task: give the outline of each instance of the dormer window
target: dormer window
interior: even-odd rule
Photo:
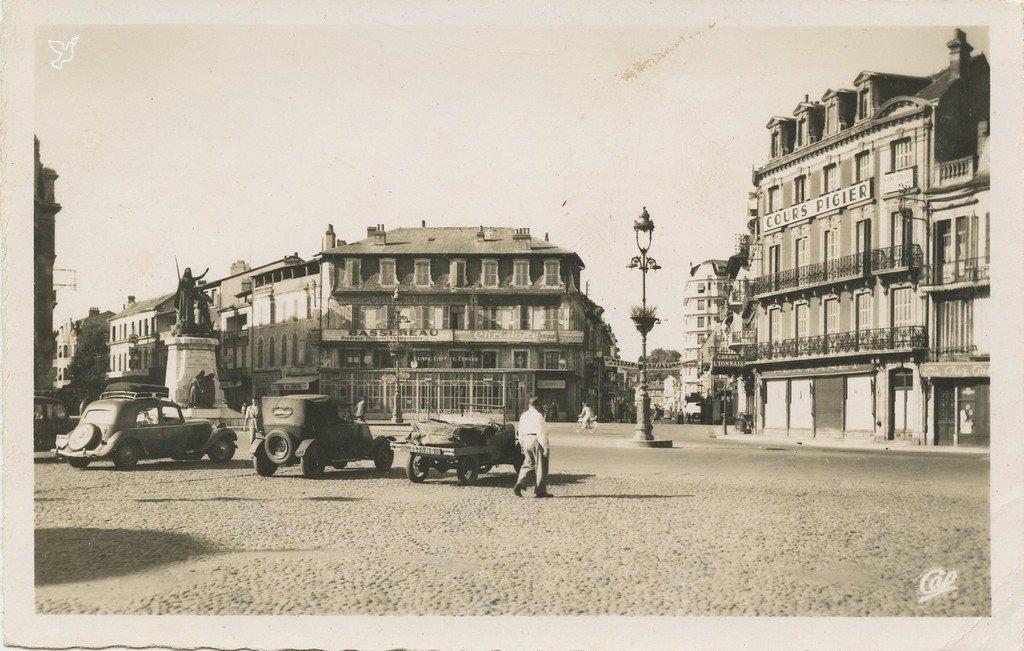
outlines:
[[[870,86],[864,86],[858,93],[858,120],[866,119],[870,114]]]
[[[546,260],[544,264],[544,285],[547,287],[557,287],[561,285],[560,272],[560,260]]]
[[[380,264],[379,284],[385,286],[392,286],[397,284],[396,267],[396,263],[394,259],[382,259],[379,264]]]
[[[806,117],[802,117],[798,120],[797,127],[797,146],[803,146],[808,144],[807,121]]]
[[[773,158],[777,157],[781,155],[780,146],[780,134],[778,130],[774,130],[771,135],[771,157]]]
[[[826,134],[835,134],[838,130],[838,120],[837,103],[834,101],[830,101],[825,108],[825,112]]]

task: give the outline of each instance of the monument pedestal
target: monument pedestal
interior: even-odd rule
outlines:
[[[192,381],[200,371],[213,376],[213,407],[201,407],[183,408],[183,413],[189,417],[207,419],[213,421],[238,421],[238,425],[243,418],[242,414],[227,407],[217,373],[216,356],[217,339],[212,337],[182,336],[173,336],[166,339],[168,353],[165,383],[169,390],[171,399],[183,406],[189,404],[189,388]]]

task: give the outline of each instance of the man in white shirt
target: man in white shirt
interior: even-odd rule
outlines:
[[[518,438],[525,457],[522,467],[514,488],[514,493],[521,497],[530,473],[534,472],[536,481],[535,498],[553,497],[546,489],[547,462],[549,455],[549,442],[545,427],[545,420],[543,415],[539,410],[540,401],[538,397],[534,396],[530,398],[528,409],[521,416],[518,426]]]

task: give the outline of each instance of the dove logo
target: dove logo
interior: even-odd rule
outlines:
[[[62,65],[72,59],[74,55],[74,48],[80,36],[76,36],[66,43],[53,40],[48,41],[49,47],[59,56],[49,63],[56,69],[61,69]]]

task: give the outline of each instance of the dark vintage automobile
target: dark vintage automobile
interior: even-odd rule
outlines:
[[[303,475],[308,478],[321,477],[327,464],[338,470],[353,461],[372,460],[378,472],[386,472],[392,467],[394,456],[390,446],[393,437],[373,436],[366,422],[357,422],[352,416],[350,406],[341,404],[334,398],[325,395],[300,394],[283,396],[264,397],[261,404],[264,433],[258,435],[251,448],[254,467],[258,475],[266,477],[273,475],[279,467],[300,464]]]
[[[71,431],[75,426],[77,419],[68,415],[64,406],[57,398],[38,394],[34,394],[33,433],[33,447],[36,452],[54,450],[57,436]]]
[[[234,431],[222,425],[215,427],[207,419],[184,419],[179,406],[167,398],[167,388],[131,387],[113,390],[109,388],[101,397],[86,407],[78,425],[69,433],[57,436],[55,453],[76,468],[85,468],[93,461],[110,458],[118,469],[131,469],[141,459],[171,458],[177,460],[197,460],[205,455],[215,462],[229,461],[235,453],[237,437]]]
[[[405,449],[408,453],[405,469],[408,479],[415,483],[424,482],[431,467],[441,474],[454,467],[459,485],[473,485],[480,474],[488,472],[497,464],[511,464],[517,473],[525,460],[513,425],[505,420],[505,407],[473,403],[464,405],[459,414],[443,419],[432,419],[413,423],[406,440],[392,444],[393,449]]]

